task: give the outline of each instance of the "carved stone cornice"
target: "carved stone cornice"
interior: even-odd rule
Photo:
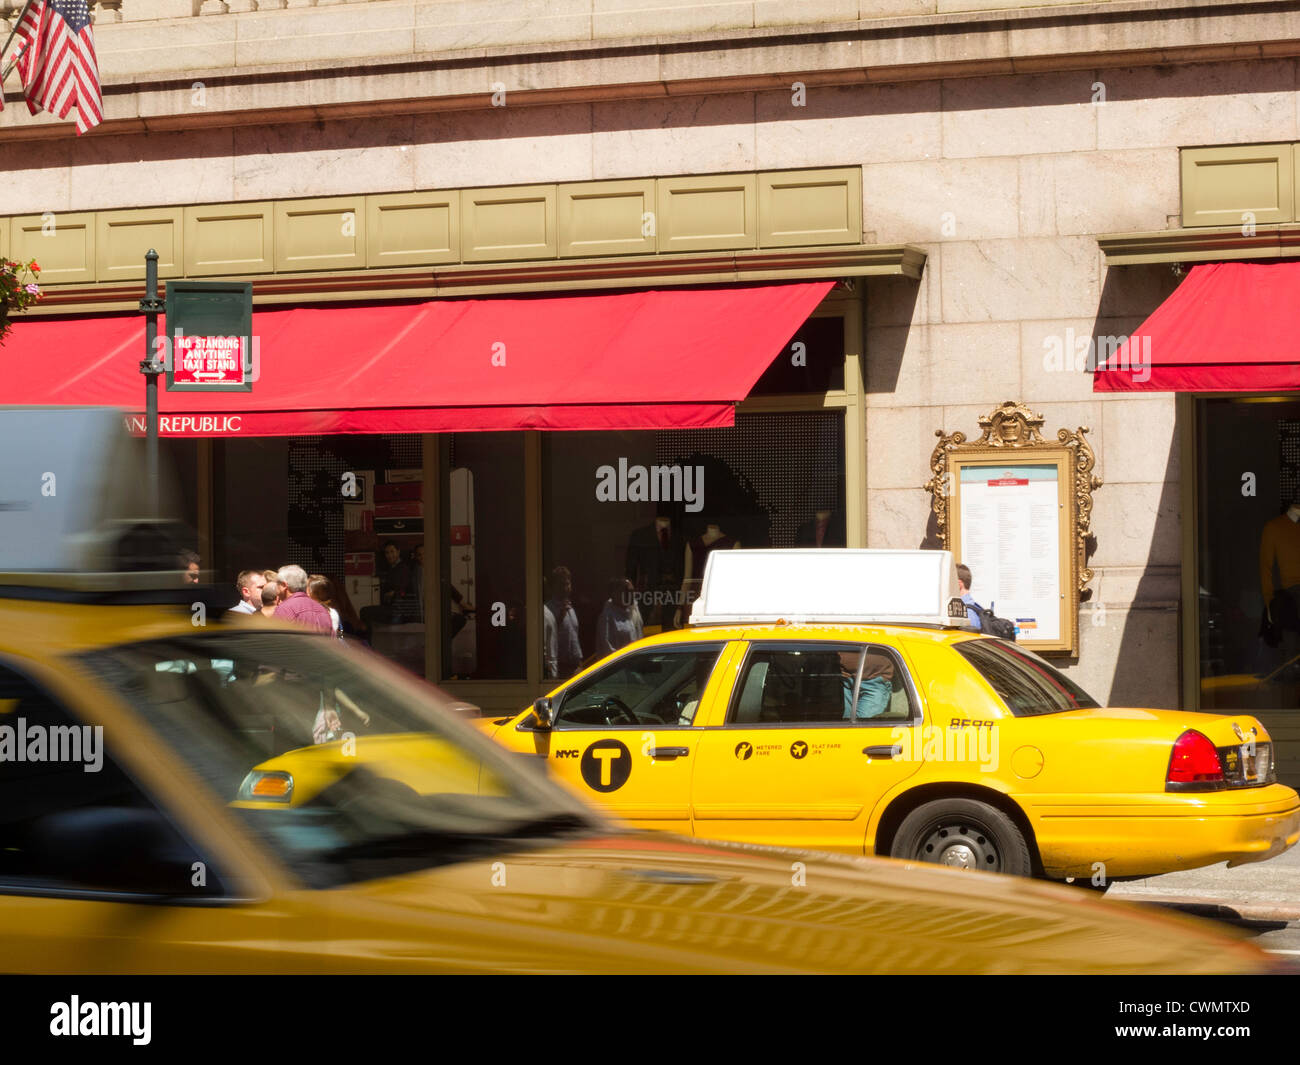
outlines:
[[[558,104],[770,91],[789,93],[794,79],[812,87],[1196,63],[1277,59],[1300,55],[1300,9],[1293,0],[1119,0],[1104,3],[1008,6],[1000,9],[736,29],[692,30],[668,17],[661,32],[638,36],[603,36],[448,47],[427,34],[419,12],[433,3],[412,4],[409,27],[369,30],[359,18],[358,33],[385,33],[410,44],[385,41],[340,50],[337,24],[303,0],[295,0],[284,20],[285,61],[266,61],[275,51],[249,46],[276,28],[265,8],[283,6],[283,0],[264,0],[253,13],[237,3],[226,15],[162,18],[141,38],[128,5],[127,24],[102,26],[101,61],[106,120],[92,136],[175,129],[339,120],[492,108],[489,84],[499,79],[510,88],[513,105]],[[73,137],[66,122],[33,120],[8,108],[0,117],[0,141]],[[196,78],[208,86],[208,105],[192,107],[190,86]],[[189,14],[194,5],[179,0],[156,0],[161,11]],[[160,63],[160,55],[176,57],[174,68]]]

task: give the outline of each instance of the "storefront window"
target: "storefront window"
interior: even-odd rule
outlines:
[[[288,437],[217,440],[214,444],[214,488],[213,531],[220,579],[233,582],[242,569],[276,569],[290,559],[286,478],[288,473]]]
[[[543,550],[546,579],[543,645],[546,678],[560,679],[640,636],[684,625],[711,552],[750,547],[845,546],[844,421],[840,411],[738,414],[735,427],[724,429],[592,433],[547,433],[543,440]]]
[[[198,531],[198,491],[200,480],[198,476],[198,441],[192,438],[160,437],[159,442],[160,465],[165,482],[175,488],[174,504],[178,509],[178,518],[186,526],[188,539],[183,549],[187,561],[197,555],[201,571],[212,569],[213,560],[200,557]]]
[[[233,583],[242,569],[277,569],[294,563],[329,582],[318,588],[338,613],[344,634],[369,641],[375,650],[423,677],[425,670],[423,579],[424,526],[422,437],[408,435],[340,435],[219,441],[214,458],[214,538],[219,576]]]
[[[446,437],[442,475],[442,601],[443,679],[524,679],[526,675],[526,546],[524,500],[524,435],[520,433],[456,433]]]
[[[1281,396],[1199,400],[1198,416],[1199,617],[1201,708],[1208,711],[1295,709],[1300,707],[1300,396]]]

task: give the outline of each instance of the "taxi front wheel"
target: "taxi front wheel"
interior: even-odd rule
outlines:
[[[1027,877],[1032,875],[1032,858],[1024,835],[1005,813],[985,803],[969,799],[946,799],[926,803],[906,816],[895,835],[890,852],[892,857],[940,864],[963,869],[977,869]]]

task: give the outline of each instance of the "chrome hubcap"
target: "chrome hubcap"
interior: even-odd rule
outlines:
[[[916,857],[920,860],[962,869],[978,869],[998,873],[1001,868],[1000,856],[992,838],[982,826],[971,822],[959,823],[938,824],[925,837],[919,848]]]

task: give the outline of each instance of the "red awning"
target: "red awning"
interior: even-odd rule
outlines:
[[[160,433],[172,436],[266,436],[310,434],[545,429],[648,429],[721,427],[733,425],[735,407],[834,284],[820,282],[674,289],[595,295],[443,300],[415,303],[257,310],[252,319],[258,348],[252,392],[231,393],[167,392],[159,380]],[[0,401],[6,404],[109,405],[138,414],[132,428],[143,433],[144,379],[138,369],[145,349],[142,315],[56,320],[35,318],[16,321],[1,351]]]
[[[1300,388],[1300,263],[1229,263],[1197,264],[1168,299],[1116,351],[1098,350],[1093,391],[1165,391],[1188,392],[1239,391],[1286,391]]]

